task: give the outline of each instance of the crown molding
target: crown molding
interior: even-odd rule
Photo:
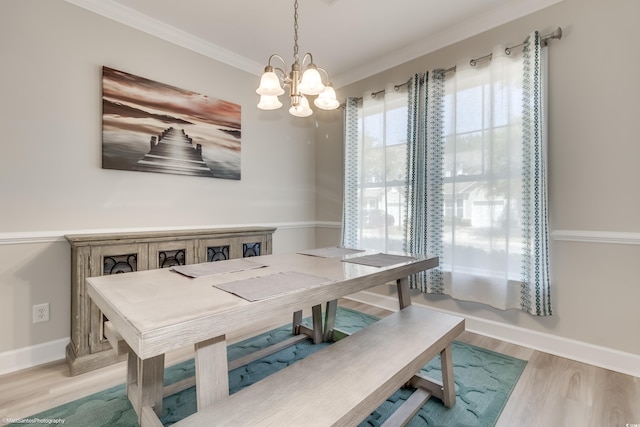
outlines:
[[[528,1],[510,2],[502,7],[477,16],[469,20],[462,22],[436,34],[431,35],[426,39],[421,39],[401,49],[355,68],[346,73],[336,76],[332,76],[333,83],[336,88],[340,88],[423,56],[445,47],[469,38],[507,23],[561,2],[565,0],[538,0],[536,1]],[[456,64],[440,64],[444,69]],[[522,34],[524,39],[527,34]]]
[[[252,74],[260,76],[265,64],[260,64],[227,49],[194,36],[186,32],[166,24],[111,0],[65,0],[66,2],[82,8],[107,18],[177,45]]]
[[[415,42],[402,49],[362,65],[340,75],[332,76],[334,87],[339,88],[415,59],[442,48],[550,6],[564,0],[538,0],[534,1],[519,1],[511,2],[489,13],[482,14],[451,27],[446,30]],[[133,28],[239,69],[254,75],[261,75],[264,64],[256,62],[227,49],[194,36],[111,0],[64,0],[69,3]],[[334,1],[322,0],[329,4]]]

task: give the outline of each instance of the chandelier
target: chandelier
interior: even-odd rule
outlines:
[[[285,92],[282,86],[289,86],[291,105],[289,112],[293,115],[299,117],[309,117],[312,113],[307,96],[315,96],[314,105],[319,108],[326,110],[333,110],[339,106],[334,89],[329,81],[325,86],[320,73],[324,73],[328,82],[328,73],[323,69],[315,65],[311,53],[306,53],[300,62],[298,51],[298,0],[294,1],[294,60],[289,75],[281,68],[277,68],[271,65],[272,59],[277,58],[283,63],[284,68],[287,68],[286,62],[280,55],[272,54],[269,58],[268,63],[261,78],[260,85],[256,92],[261,97],[257,107],[263,110],[274,110],[283,106],[278,97]],[[307,60],[306,68],[301,72]]]

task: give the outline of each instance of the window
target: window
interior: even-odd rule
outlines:
[[[392,90],[383,95],[379,94],[375,97],[367,96],[357,106],[357,159],[358,167],[353,172],[357,177],[356,203],[357,221],[357,230],[352,242],[343,244],[347,246],[370,248],[385,251],[403,251],[403,233],[404,220],[406,209],[405,194],[407,133],[406,129],[407,117],[407,93]]]
[[[522,262],[522,226],[521,222],[522,178],[522,66],[518,60],[496,55],[492,62],[472,67],[461,65],[453,77],[445,79],[444,114],[444,196],[443,265],[445,270],[460,275],[471,275],[484,281],[495,279],[519,281]]]
[[[536,315],[551,315],[549,283],[547,196],[546,185],[546,145],[544,129],[544,56],[538,32],[533,32],[526,41],[522,52],[496,47],[489,61],[472,66],[467,62],[457,65],[453,73],[435,70],[422,76],[414,75],[408,82],[408,96],[387,89],[383,98],[365,98],[359,107],[352,98],[347,100],[345,127],[345,160],[343,246],[406,251],[440,256],[440,266],[410,278],[411,285],[425,292],[447,294],[457,299],[484,303],[500,309],[519,308]]]

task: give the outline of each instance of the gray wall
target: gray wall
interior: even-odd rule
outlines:
[[[3,0],[0,6],[0,128],[2,132],[0,160],[0,302],[0,372],[4,360],[23,356],[15,350],[69,337],[70,307],[70,248],[61,235],[86,231],[139,230],[177,227],[275,225],[274,252],[287,252],[315,246],[315,120],[290,117],[285,108],[277,112],[262,112],[256,108],[259,76],[247,73],[90,12],[61,0]],[[242,105],[242,179],[238,181],[101,169],[101,69],[102,65]],[[31,306],[49,301],[51,321],[32,325]]]
[[[530,31],[538,29],[544,36],[559,26],[565,31],[562,40],[553,41],[549,49],[549,185],[551,230],[553,234],[551,255],[554,317],[536,318],[518,311],[500,311],[478,304],[466,303],[439,296],[415,295],[414,301],[475,318],[533,336],[541,332],[569,344],[573,340],[640,356],[640,309],[640,198],[638,188],[640,181],[638,123],[640,84],[637,76],[640,65],[637,42],[636,22],[640,12],[640,2],[633,0],[565,0],[548,8],[340,89],[340,96],[344,98],[382,89],[388,84],[405,82],[413,74],[436,68],[454,66],[460,59],[486,55],[497,44],[515,45],[521,42]],[[322,210],[317,209],[318,218],[339,220],[341,213],[341,162],[332,160],[317,163],[318,195],[323,197]],[[322,160],[337,159],[341,154],[335,145],[319,145]],[[337,132],[341,125],[334,125],[319,130],[319,134]],[[387,295],[387,286],[377,290]]]

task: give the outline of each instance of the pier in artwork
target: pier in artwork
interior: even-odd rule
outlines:
[[[135,170],[149,172],[168,173],[195,176],[213,177],[213,173],[204,161],[202,155],[202,148],[201,144],[193,145],[192,139],[185,133],[184,129],[178,129],[171,127],[164,130],[160,135],[151,137],[150,144],[150,150],[144,157],[137,162]]]

